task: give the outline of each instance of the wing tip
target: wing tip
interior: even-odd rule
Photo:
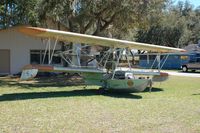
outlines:
[[[36,36],[45,32],[46,32],[46,29],[36,27],[32,27],[27,26],[23,27],[18,28],[18,31],[24,34],[29,35]]]
[[[179,52],[187,52],[187,51],[183,49]]]

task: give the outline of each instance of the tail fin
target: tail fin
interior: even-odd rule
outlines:
[[[20,80],[28,80],[33,78],[36,77],[37,73],[38,73],[38,69],[27,69],[23,70],[21,75]]]

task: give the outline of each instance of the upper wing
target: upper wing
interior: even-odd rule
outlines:
[[[145,50],[155,52],[183,52],[186,50],[177,48],[162,46],[161,46],[150,44],[141,43],[123,40],[108,38],[96,36],[89,35],[76,33],[63,31],[48,29],[32,27],[23,27],[19,28],[19,31],[26,34],[38,37],[47,38],[51,38],[69,42],[78,43],[84,43],[90,45],[95,45],[111,47],[116,48],[127,48],[132,49]]]

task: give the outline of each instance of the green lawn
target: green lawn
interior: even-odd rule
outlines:
[[[0,79],[0,132],[28,132],[26,133],[35,132],[104,132],[137,132],[156,133],[160,132],[165,133],[200,133],[200,78],[171,77],[168,81],[161,84],[155,84],[152,92],[133,93],[131,94],[108,93],[104,95],[97,95],[96,90],[99,87],[93,86],[88,86],[84,91],[83,86],[64,86],[60,83],[48,82],[19,83],[14,80],[10,80]]]

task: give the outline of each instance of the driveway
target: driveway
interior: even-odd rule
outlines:
[[[175,76],[181,76],[185,77],[183,76],[188,77],[193,77],[200,78],[200,73],[196,72],[195,74],[195,72],[193,73],[187,72],[187,73],[179,71],[163,71],[166,72],[170,75]]]
[[[191,73],[193,72],[189,72],[175,71],[165,70],[161,70],[161,72],[165,72],[172,76],[176,76],[189,77],[193,77],[200,78],[200,72],[195,72]],[[134,69],[136,68],[132,69],[131,70],[139,72],[148,72],[146,73],[150,72],[154,72],[152,71],[157,72],[158,72],[158,70],[144,69]],[[123,67],[121,68],[116,69],[119,70],[127,71],[130,69],[128,68]]]

